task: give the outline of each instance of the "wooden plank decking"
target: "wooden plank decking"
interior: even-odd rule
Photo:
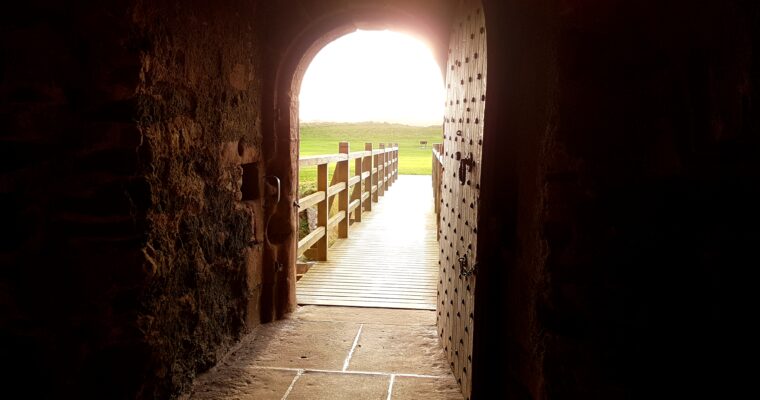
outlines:
[[[338,241],[330,248],[328,261],[316,263],[297,284],[297,299],[300,304],[419,309],[435,309],[438,269],[438,245],[436,237],[436,219],[434,211],[430,176],[402,175],[377,203],[373,204],[373,210],[364,214],[362,222],[351,225],[351,233],[348,239]]]

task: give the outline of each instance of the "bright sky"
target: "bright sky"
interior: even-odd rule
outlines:
[[[422,42],[410,36],[390,31],[363,31],[359,30],[335,40],[327,45],[317,54],[305,73],[300,92],[300,119],[304,122],[360,122],[369,121],[398,123],[421,126],[440,125],[443,118],[445,94],[444,84],[440,69],[435,60],[430,49]]]

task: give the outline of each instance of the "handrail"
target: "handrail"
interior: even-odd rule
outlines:
[[[334,162],[344,161],[348,158],[346,154],[331,154],[327,155],[319,155],[307,156],[299,158],[299,167],[319,165]]]
[[[350,152],[349,142],[340,142],[337,154],[306,156],[299,158],[299,167],[317,166],[317,192],[298,199],[302,212],[311,207],[317,206],[317,228],[299,241],[297,253],[298,258],[309,251],[310,258],[322,261],[327,260],[328,246],[328,232],[331,227],[338,225],[338,238],[348,238],[351,222],[361,222],[363,212],[371,212],[373,203],[377,203],[379,199],[398,178],[398,143],[379,144],[379,148],[373,149],[372,143],[365,143],[365,151]],[[330,218],[329,213],[334,196],[338,196],[338,213]],[[328,183],[328,167],[329,163],[335,163],[332,181]],[[349,177],[349,160],[355,160],[354,175]]]
[[[369,151],[361,151],[344,154],[332,154],[320,155],[304,156],[299,158],[299,167],[319,165],[326,163],[344,161],[348,159],[353,159],[365,157],[371,154],[373,155],[393,152],[399,150],[396,143],[396,147],[392,147],[383,149],[377,149]]]

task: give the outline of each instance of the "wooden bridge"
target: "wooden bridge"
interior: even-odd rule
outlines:
[[[373,150],[371,145],[366,145],[363,152],[350,153],[348,143],[340,143],[340,154],[300,158],[300,166],[318,165],[318,192],[300,199],[301,209],[317,204],[318,227],[299,242],[299,256],[304,253],[319,261],[297,282],[297,297],[299,304],[421,309],[435,310],[438,269],[438,248],[431,176],[398,175],[398,149],[396,145]],[[328,250],[327,232],[338,224],[338,241]],[[329,216],[331,196],[339,196],[338,212]],[[327,167],[330,162],[337,163],[331,184],[327,185]],[[351,179],[348,162],[356,159]]]

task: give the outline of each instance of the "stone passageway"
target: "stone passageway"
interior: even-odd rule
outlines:
[[[311,400],[370,399],[396,399],[462,400],[459,389],[447,363],[436,332],[435,323],[435,311],[321,306],[303,306],[287,319],[263,325],[243,340],[237,349],[213,369],[197,379],[189,396],[193,400],[228,399],[307,399]]]
[[[462,0],[277,0],[67,2],[43,0],[18,2],[0,17],[0,219],[5,239],[0,246],[0,359],[14,367],[2,377],[5,393],[33,391],[35,399],[357,398],[458,398],[439,340],[442,336],[448,359],[461,358],[470,343],[434,329],[436,315],[445,322],[447,306],[436,299],[437,311],[346,308],[349,304],[296,306],[306,299],[306,280],[296,286],[299,91],[308,63],[332,40],[357,29],[385,29],[413,34],[429,45],[447,79],[448,100],[440,138],[446,163],[443,206],[453,235],[441,234],[453,283],[475,274],[476,285],[439,290],[460,308],[474,307],[471,325],[448,325],[472,337],[472,355],[454,367],[471,399],[606,399],[629,398],[727,398],[736,385],[726,380],[726,359],[742,341],[723,341],[726,333],[743,332],[725,315],[730,293],[751,280],[747,260],[757,260],[760,182],[760,0],[703,0],[699,2]],[[471,316],[458,310],[447,318],[456,323]],[[347,302],[357,290],[344,286],[340,300]],[[283,180],[278,202],[271,176]],[[476,6],[475,14],[458,12],[466,4]],[[377,298],[387,289],[360,290]],[[486,86],[480,97],[471,94],[477,85]],[[474,48],[486,34],[487,46]],[[452,203],[456,191],[467,196]],[[394,186],[384,201],[399,193]]]
[[[405,399],[460,400],[462,396],[447,361],[437,333],[435,304],[437,271],[436,227],[430,176],[400,176],[398,182],[384,197],[362,223],[353,225],[350,239],[338,241],[330,250],[328,262],[318,263],[298,284],[298,298],[302,306],[287,319],[260,326],[219,366],[196,381],[190,399]]]

